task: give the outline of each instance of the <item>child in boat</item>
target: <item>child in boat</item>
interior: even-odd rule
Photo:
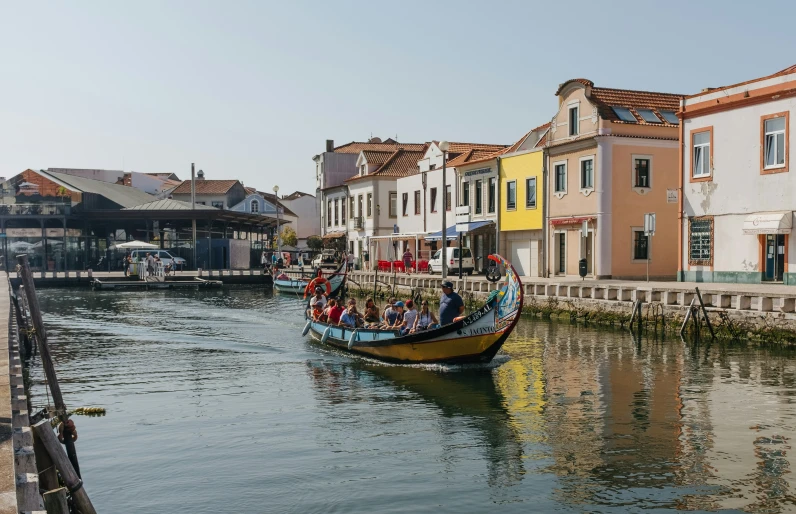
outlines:
[[[406,301],[405,306],[405,310],[403,314],[403,321],[401,325],[400,332],[401,335],[407,335],[413,327],[418,314],[417,310],[415,308],[414,303],[411,299]]]
[[[428,300],[422,300],[421,308],[417,315],[414,325],[410,333],[426,330],[430,328],[434,328],[438,324],[438,320],[429,308]]]
[[[324,316],[324,306],[322,302],[318,301],[313,305],[312,312],[312,319],[315,321],[325,321],[324,319],[320,319]]]

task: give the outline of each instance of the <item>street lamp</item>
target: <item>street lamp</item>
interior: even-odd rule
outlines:
[[[275,195],[276,201],[277,228],[277,243],[278,259],[282,259],[281,250],[281,236],[279,222],[280,222],[279,213],[279,199],[278,195],[279,187],[280,186],[276,185],[272,188]]]
[[[450,146],[448,141],[443,140],[438,145],[443,154],[442,181],[443,204],[442,213],[442,248],[441,271],[441,276],[444,281],[447,277],[447,228],[446,224],[447,198],[446,169],[447,154]]]

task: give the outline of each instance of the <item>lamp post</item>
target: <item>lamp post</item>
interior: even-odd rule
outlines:
[[[281,238],[280,229],[279,222],[280,224],[279,209],[279,200],[278,195],[279,187],[280,186],[276,185],[272,188],[275,195],[276,201],[277,228],[277,243],[278,259],[282,259],[281,252]]]
[[[441,276],[444,281],[447,277],[447,229],[446,222],[447,200],[446,168],[447,154],[450,146],[449,142],[443,140],[439,143],[439,147],[443,154],[442,181],[443,205],[441,210],[442,212],[442,243]]]

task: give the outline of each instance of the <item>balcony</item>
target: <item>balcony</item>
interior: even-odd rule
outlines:
[[[351,219],[352,223],[354,229],[364,229],[364,221],[362,217],[355,217]]]
[[[71,205],[60,203],[34,203],[32,204],[0,204],[0,216],[36,216],[71,215]]]

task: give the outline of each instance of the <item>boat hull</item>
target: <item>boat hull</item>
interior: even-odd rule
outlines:
[[[297,279],[281,280],[273,278],[273,288],[280,293],[287,294],[292,294],[303,295],[305,288],[312,278],[304,279]],[[345,263],[341,267],[327,276],[330,283],[330,291],[329,296],[336,296],[345,280],[346,275],[345,270]]]

